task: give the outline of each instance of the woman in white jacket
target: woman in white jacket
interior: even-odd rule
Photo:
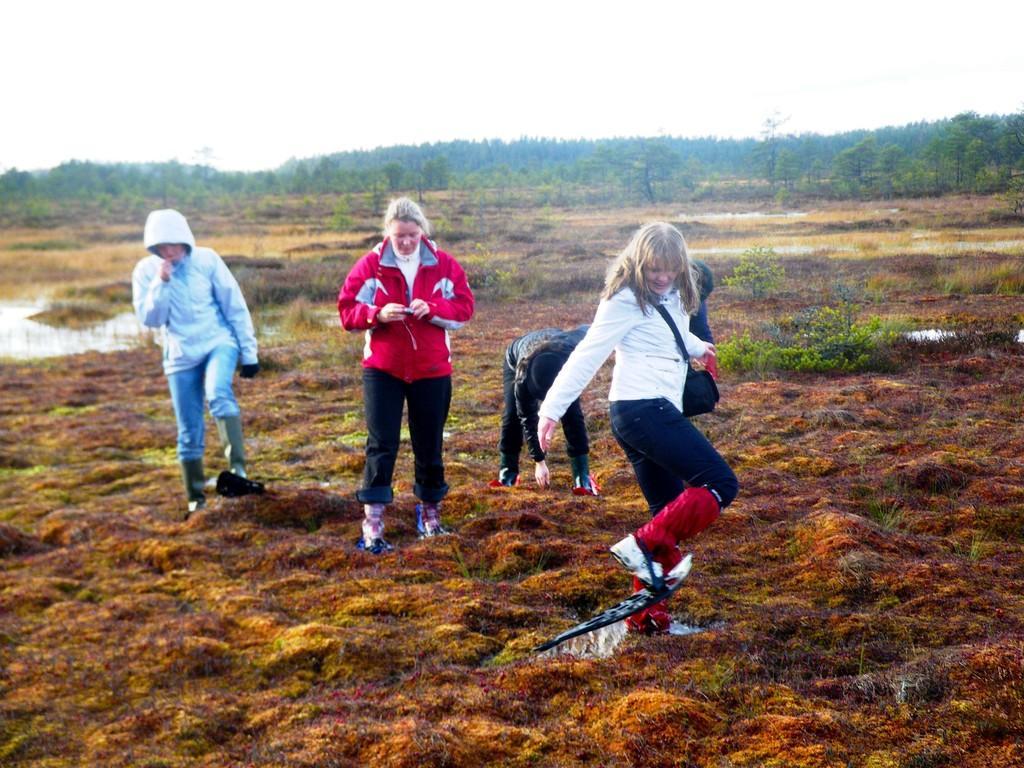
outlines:
[[[716,349],[689,331],[689,315],[697,311],[700,302],[682,234],[669,223],[651,223],[639,229],[609,270],[602,298],[587,334],[573,352],[552,385],[540,409],[539,437],[542,450],[547,450],[560,416],[580,394],[613,350],[616,354],[609,397],[612,432],[633,466],[639,484],[652,512],[652,520],[613,546],[612,554],[634,574],[634,589],[641,587],[640,580],[649,580],[648,565],[670,582],[690,567],[678,548],[679,541],[694,536],[709,526],[736,496],[739,485],[733,472],[700,431],[682,413],[682,394],[688,365],[678,349],[673,332],[655,307],[664,306],[680,331],[690,357],[708,364]],[[662,603],[628,619],[629,630],[647,633],[667,631],[671,619]]]
[[[262,491],[262,485],[247,480],[240,411],[231,383],[239,357],[242,363],[241,375],[248,379],[258,372],[257,344],[251,317],[238,283],[218,254],[213,249],[198,247],[184,215],[171,209],[150,212],[145,225],[144,244],[150,254],[137,263],[132,276],[134,309],[141,324],[162,330],[163,368],[168,381],[178,428],[177,448],[190,514],[205,503],[203,462],[204,444],[204,400],[208,402],[231,468],[230,477],[222,473],[217,489],[231,496]]]

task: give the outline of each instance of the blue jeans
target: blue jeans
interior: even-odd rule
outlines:
[[[229,345],[222,345],[213,349],[203,362],[198,366],[171,374],[167,378],[178,428],[177,454],[180,461],[202,459],[204,452],[204,401],[208,402],[210,411],[214,418],[226,418],[240,415],[240,410],[232,389],[232,382],[239,355],[238,347]]]
[[[723,508],[732,502],[738,491],[738,482],[734,473],[706,438],[680,411],[664,398],[618,401],[611,402],[610,411],[612,432],[632,464],[638,482],[653,516],[689,486],[706,486],[719,494]]]

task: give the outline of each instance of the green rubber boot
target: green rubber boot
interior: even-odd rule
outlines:
[[[499,454],[500,459],[498,483],[504,486],[513,486],[518,484],[519,476],[519,470],[518,455],[513,457],[504,453]]]
[[[586,454],[570,458],[573,476],[573,493],[579,495],[597,495],[597,491],[590,473],[589,464],[589,456]]]
[[[243,478],[247,477],[244,444],[240,415],[215,419],[219,437],[223,447],[224,454],[228,461],[231,472]]]
[[[193,459],[180,461],[182,476],[185,487],[188,504],[185,519],[192,513],[205,506],[205,478],[202,459]]]

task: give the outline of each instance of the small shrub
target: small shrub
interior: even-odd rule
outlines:
[[[903,522],[904,514],[900,500],[881,499],[872,499],[868,501],[866,511],[868,517],[875,522],[884,530],[888,531],[898,528]]]
[[[891,340],[891,333],[884,329],[879,318],[872,318],[864,323],[855,322],[855,305],[843,303],[837,306],[813,307],[768,329],[768,339],[758,340],[747,334],[718,344],[718,360],[724,369],[749,372],[762,377],[771,371],[786,370],[809,372],[884,370],[891,366],[886,353],[886,346]]]
[[[352,228],[354,221],[350,212],[350,204],[347,197],[341,197],[336,204],[332,212],[332,216],[330,220],[330,228],[336,231],[346,231]]]
[[[785,276],[785,272],[773,248],[757,246],[744,251],[731,276],[724,278],[724,283],[730,287],[736,287],[746,291],[754,298],[763,298],[778,288]]]

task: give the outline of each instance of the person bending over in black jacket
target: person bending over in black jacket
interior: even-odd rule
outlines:
[[[518,485],[519,480],[519,457],[524,440],[535,463],[535,480],[540,487],[550,486],[550,472],[546,462],[546,454],[540,447],[537,432],[539,406],[556,376],[589,327],[585,325],[568,331],[552,328],[536,330],[514,339],[507,347],[503,361],[504,410],[502,415],[499,445],[500,461],[499,476],[489,484],[493,487]],[[579,495],[598,495],[598,489],[589,471],[589,439],[581,406],[578,399],[571,404],[561,420],[573,476],[573,493]]]

